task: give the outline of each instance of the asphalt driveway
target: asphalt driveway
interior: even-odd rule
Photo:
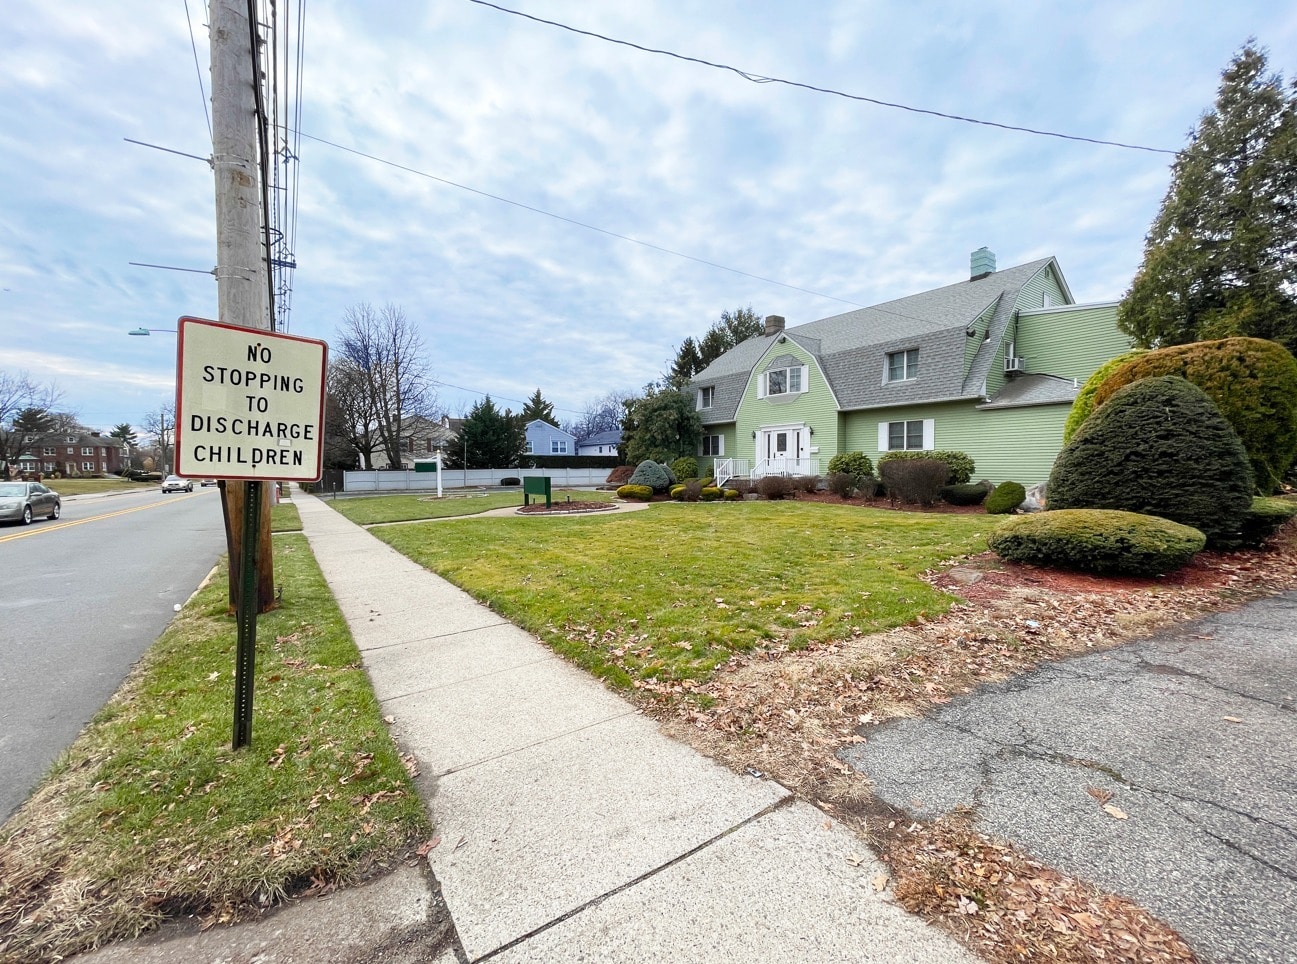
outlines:
[[[954,701],[926,719],[901,722],[869,732],[870,742],[841,751],[841,758],[870,777],[880,798],[924,818],[936,817],[962,806],[975,811],[977,828],[1071,874],[1130,897],[1171,924],[1205,961],[1260,963],[1297,962],[1297,594],[1288,594],[1199,621],[1112,651],[1062,661]]]

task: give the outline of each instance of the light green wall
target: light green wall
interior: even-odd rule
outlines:
[[[704,435],[721,435],[723,439],[723,450],[724,454],[721,459],[740,457],[735,450],[735,427],[733,423],[704,426]],[[701,456],[701,444],[697,455],[700,473],[714,474],[710,467],[714,462],[711,456]]]
[[[737,412],[734,428],[735,448],[731,454],[728,438],[726,453],[740,458],[755,459],[753,432],[765,426],[790,423],[796,424],[805,423],[815,430],[809,445],[820,450],[811,457],[819,456],[826,465],[829,457],[837,452],[839,424],[836,401],[815,359],[790,339],[782,344],[775,342],[763,358],[755,365]],[[758,398],[759,377],[772,359],[783,355],[792,355],[807,366],[807,390],[786,400]]]
[[[994,316],[998,304],[998,300],[980,314],[972,326],[976,333],[973,337],[965,337],[963,371],[966,377],[978,351],[983,347],[988,328]]]
[[[1076,379],[1083,383],[1102,363],[1131,348],[1129,338],[1117,329],[1117,303],[1112,303],[1023,312],[1019,315],[1016,350],[1026,361],[1028,373],[1049,374]]]
[[[1055,405],[978,411],[971,402],[930,404],[848,413],[843,418],[843,451],[862,451],[876,462],[883,453],[878,447],[878,426],[880,422],[920,419],[934,419],[934,449],[955,450],[969,454],[976,463],[974,479],[988,479],[996,483],[1011,480],[1030,485],[1046,480],[1062,444],[1062,429],[1071,405]]]

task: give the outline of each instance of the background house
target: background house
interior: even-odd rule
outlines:
[[[896,450],[959,450],[975,458],[977,478],[1031,484],[1045,479],[1062,444],[1062,428],[1079,387],[1101,363],[1130,348],[1130,340],[1116,328],[1116,302],[1078,306],[1053,256],[997,272],[994,255],[984,247],[972,254],[969,280],[787,329],[783,317],[768,316],[764,334],[744,341],[695,376],[690,386],[705,429],[698,455],[714,459],[713,475],[745,477],[774,473],[824,474],[829,459],[838,452],[862,451],[873,459]]]
[[[457,443],[458,432],[451,428],[451,422],[462,423],[460,419],[452,420],[447,417],[437,420],[419,416],[404,418],[401,424],[401,464],[395,468],[413,469],[415,461],[433,458],[438,451],[447,452]],[[392,468],[385,450],[381,446],[374,451],[372,469]]]
[[[537,419],[527,423],[525,427],[526,446],[525,451],[528,455],[559,456],[576,456],[577,446],[575,437],[559,428],[543,420]]]
[[[577,444],[576,454],[582,456],[618,456],[618,447],[622,439],[622,432],[620,428],[595,434],[581,440]]]
[[[56,472],[68,476],[119,474],[127,465],[126,444],[119,439],[93,431],[82,431],[51,433],[28,439],[16,464],[18,471],[30,475],[40,474],[47,476]]]

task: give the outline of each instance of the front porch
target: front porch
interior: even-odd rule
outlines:
[[[794,476],[823,475],[820,457],[799,458],[779,456],[771,458],[754,460],[738,458],[716,459],[713,466],[713,473],[716,485],[721,488],[732,479],[755,481],[769,475]]]

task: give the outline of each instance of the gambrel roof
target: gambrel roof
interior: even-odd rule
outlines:
[[[843,410],[984,397],[987,379],[1019,304],[1022,289],[1051,267],[1068,303],[1073,302],[1054,258],[1048,257],[955,284],[747,339],[692,378],[693,388],[714,387],[713,405],[700,413],[705,425],[733,421],[753,370],[777,339],[784,338],[800,347],[816,360]],[[887,353],[919,349],[920,376],[912,381],[886,383],[884,369]],[[967,361],[971,337],[979,338],[971,362]],[[780,366],[774,362],[761,368]]]

